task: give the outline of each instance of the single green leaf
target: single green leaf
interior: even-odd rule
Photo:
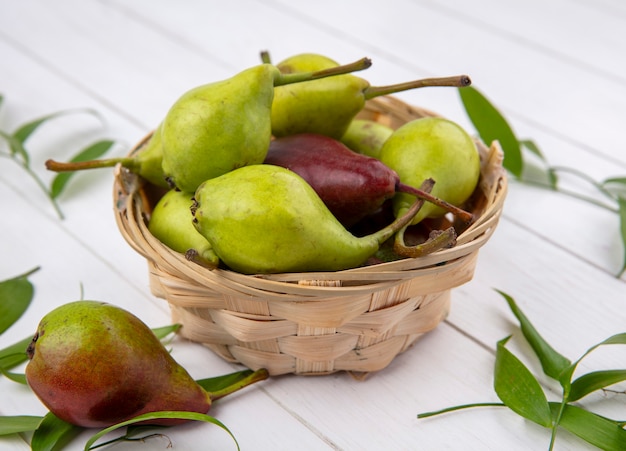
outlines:
[[[4,367],[0,366],[0,373],[9,379],[15,382],[25,385],[27,385],[27,383],[25,375],[21,373],[16,373],[7,371]]]
[[[17,433],[33,431],[37,429],[43,418],[44,417],[19,415],[21,416],[0,416],[0,436]]]
[[[71,109],[60,111],[46,115],[22,125],[15,131],[13,133],[13,137],[22,144],[43,124],[48,121],[59,117],[71,114],[89,114],[96,117],[102,121],[102,118],[98,112],[92,109],[86,108],[82,108],[78,109]]]
[[[616,184],[621,184],[626,185],[626,177],[620,177],[613,177],[605,179],[602,183],[603,185]]]
[[[618,203],[620,223],[620,234],[622,243],[623,261],[621,269],[618,272],[618,277],[621,277],[624,272],[626,272],[626,198],[620,196],[618,199]]]
[[[529,139],[525,140],[521,140],[520,139],[519,144],[526,148],[543,161],[547,161],[544,155],[538,146],[533,140],[527,140]]]
[[[11,157],[18,155],[20,156],[24,164],[24,165],[28,166],[30,162],[30,158],[26,150],[20,141],[15,138],[10,134],[0,130],[0,137],[4,138],[7,143],[9,147]]]
[[[565,390],[565,396],[568,397],[571,386],[571,379],[576,368],[579,363],[588,355],[593,351],[599,347],[605,345],[622,344],[626,344],[626,333],[618,333],[589,348],[581,357],[567,367],[560,376],[560,381]]]
[[[252,370],[245,370],[236,372],[217,377],[201,379],[196,381],[199,385],[203,387],[206,391],[210,393],[217,392],[234,384],[246,378],[254,373]]]
[[[43,418],[43,420],[35,431],[32,437],[31,444],[32,451],[47,451],[60,450],[81,432],[83,428],[68,423],[58,418],[50,412]]]
[[[157,328],[153,328],[152,331],[157,337],[157,338],[162,339],[169,335],[169,334],[177,332],[181,327],[181,324],[171,324],[173,325],[164,326]]]
[[[559,425],[573,434],[593,445],[605,451],[622,451],[626,449],[626,431],[622,426],[621,422],[614,421],[573,405],[566,404],[563,410]],[[550,407],[554,415],[557,415],[561,407],[561,403],[550,403]]]
[[[0,335],[21,317],[31,303],[34,293],[34,287],[28,279],[28,276],[39,269],[35,268],[27,273],[4,281],[0,282]]]
[[[96,441],[107,434],[122,427],[123,427],[147,420],[166,419],[180,419],[206,422],[214,424],[226,431],[234,440],[238,450],[240,449],[237,441],[233,434],[225,425],[215,418],[208,415],[192,412],[168,411],[164,411],[160,412],[154,412],[140,415],[131,419],[106,428],[93,435],[86,443],[84,449],[86,451],[93,449],[98,446],[93,446]]]
[[[505,403],[493,403],[490,402],[486,403],[475,403],[455,406],[438,410],[436,411],[424,412],[417,415],[418,419],[426,418],[446,413],[467,409],[471,408],[482,407],[506,407]]]
[[[567,402],[574,402],[595,391],[626,380],[626,370],[603,370],[584,374],[571,383],[570,391],[567,398]]]
[[[492,103],[478,90],[471,86],[458,89],[463,104],[467,114],[477,131],[481,139],[488,145],[495,140],[499,141],[504,153],[503,166],[517,178],[521,177],[524,164],[519,141],[508,123],[504,117]]]
[[[507,302],[511,310],[520,323],[520,327],[524,336],[531,346],[540,361],[545,374],[554,379],[559,380],[561,373],[571,365],[571,361],[552,348],[543,338],[534,327],[530,321],[518,306],[512,297],[501,291],[495,290],[502,295]]]
[[[32,337],[28,337],[4,349],[0,350],[0,366],[5,369],[10,369],[22,363],[27,360],[26,350],[28,346],[32,340]]]
[[[114,141],[108,140],[103,140],[92,144],[79,152],[78,154],[71,158],[70,162],[77,162],[93,160],[98,158],[103,155],[114,145]],[[60,172],[52,180],[50,188],[50,194],[53,199],[57,198],[64,189],[69,181],[77,172]]]
[[[497,349],[494,376],[494,388],[499,398],[512,410],[521,416],[538,424],[548,428],[552,427],[552,416],[547,399],[538,381],[519,359],[512,354],[505,346],[510,336],[500,340],[497,344]]]

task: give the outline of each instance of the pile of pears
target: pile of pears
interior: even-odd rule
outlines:
[[[152,234],[173,250],[185,254],[188,259],[209,268],[221,267],[246,274],[322,271],[337,271],[399,258],[416,257],[455,244],[458,227],[472,222],[474,216],[464,209],[476,189],[480,173],[480,159],[474,141],[458,124],[440,117],[417,118],[396,129],[358,117],[368,99],[409,89],[436,86],[465,87],[472,83],[467,75],[415,80],[390,86],[372,87],[367,80],[353,73],[369,68],[372,62],[366,57],[345,66],[321,54],[300,53],[273,65],[267,52],[261,52],[261,63],[225,79],[188,90],[174,103],[146,143],[133,156],[79,163],[45,162],[49,170],[67,171],[120,165],[165,192],[151,212],[148,227]]]

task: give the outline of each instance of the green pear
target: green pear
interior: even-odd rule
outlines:
[[[197,231],[192,222],[193,218],[190,208],[192,204],[193,193],[189,193],[172,189],[165,194],[156,204],[151,214],[148,227],[151,233],[164,244],[175,251],[185,254],[189,260],[193,260],[208,267],[217,267],[219,260],[208,241]]]
[[[96,160],[83,161],[77,162],[60,162],[50,159],[45,162],[47,169],[57,172],[70,172],[89,169],[95,169],[115,166],[119,164],[153,184],[165,188],[169,187],[162,169],[162,161],[163,151],[160,130],[161,126],[159,125],[151,136],[147,141],[134,156]]]
[[[272,132],[276,137],[305,133],[314,133],[326,135],[339,140],[345,133],[354,117],[363,109],[366,101],[375,97],[412,89],[430,86],[447,86],[462,87],[471,85],[470,78],[465,75],[449,77],[423,79],[386,86],[374,87],[366,80],[351,74],[345,74],[323,80],[318,80],[303,84],[278,87],[275,91],[271,114]],[[286,74],[295,72],[328,69],[338,66],[337,62],[323,55],[312,53],[301,53],[285,59],[276,65],[280,71]],[[269,60],[268,53],[262,53],[262,59]]]
[[[476,188],[480,174],[480,158],[475,143],[466,131],[456,123],[443,118],[430,117],[413,120],[399,127],[385,142],[380,153],[380,161],[397,173],[402,183],[417,187],[426,179],[432,179],[436,182],[431,194],[456,206],[460,206],[469,198]],[[426,217],[436,217],[444,215],[446,210],[428,202],[413,219],[412,224],[416,224]],[[393,200],[395,216],[401,216],[411,205],[414,200],[413,196],[403,193],[398,193]]]
[[[354,63],[322,71],[282,74],[277,67],[265,63],[247,69],[227,79],[197,87],[185,93],[172,105],[163,122],[162,132],[163,154],[163,170],[172,185],[183,191],[193,192],[204,181],[243,166],[262,163],[267,152],[272,133],[271,126],[271,109],[275,87],[285,84],[298,83],[364,69],[372,63],[365,58]]]
[[[370,119],[353,119],[340,141],[355,152],[374,158],[379,159],[381,147],[387,139],[394,131],[391,127]]]
[[[204,182],[195,193],[196,204],[192,209],[198,231],[210,242],[219,258],[233,270],[246,274],[315,271],[333,271],[351,268],[361,265],[376,252],[379,246],[414,217],[419,208],[418,201],[405,214],[386,227],[370,235],[359,237],[352,235],[332,214],[311,186],[300,176],[288,169],[268,164],[263,164],[239,168],[219,177]]]
[[[163,411],[180,411],[206,413],[210,408],[213,400],[267,377],[267,371],[260,370],[247,380],[236,384],[214,396],[205,390],[177,363],[148,326],[128,311],[113,305],[97,301],[82,300],[65,304],[53,310],[42,318],[27,351],[29,359],[25,372],[28,384],[46,407],[59,418],[71,424],[86,427],[107,427],[145,413]],[[144,424],[171,425],[186,421],[174,419],[147,420]]]

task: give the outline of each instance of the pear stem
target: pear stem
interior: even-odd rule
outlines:
[[[271,64],[271,59],[269,51],[265,50],[260,52],[260,56],[262,63]]]
[[[372,86],[367,87],[364,91],[365,100],[368,100],[379,96],[386,95],[417,88],[428,87],[446,86],[449,87],[466,87],[471,85],[471,80],[469,76],[465,75],[461,75],[457,76],[420,79],[392,85],[376,87]]]
[[[455,229],[451,227],[443,231],[439,230],[431,232],[431,235],[428,240],[423,243],[413,246],[407,246],[404,241],[404,233],[406,227],[397,233],[394,245],[394,252],[401,256],[413,258],[420,257],[430,254],[438,250],[451,247],[455,245],[457,236]]]
[[[309,72],[300,72],[284,74],[282,73],[278,73],[274,81],[274,86],[280,86],[288,84],[314,80],[331,76],[340,75],[362,70],[369,68],[373,62],[368,58],[363,58],[359,60],[345,65],[337,66],[317,71]]]
[[[94,160],[78,162],[60,162],[50,159],[45,162],[46,169],[56,172],[70,172],[82,170],[112,167],[119,163],[123,166],[131,170],[136,167],[136,163],[133,158],[123,157],[115,158],[98,160]]]
[[[460,208],[455,206],[444,200],[434,196],[428,192],[399,182],[396,186],[396,191],[398,192],[410,194],[425,200],[452,213],[458,218],[464,222],[468,223],[472,221],[473,217],[472,213],[466,211]]]
[[[381,244],[402,229],[407,227],[408,225],[418,213],[425,201],[423,198],[417,197],[415,202],[411,206],[405,213],[399,216],[390,224],[386,227],[380,230],[369,237],[375,237],[380,245]],[[425,191],[429,191],[435,183],[433,179],[427,179],[422,184],[421,189]]]
[[[212,402],[235,392],[252,384],[266,379],[269,377],[269,373],[266,369],[262,368],[253,372],[244,378],[226,387],[216,391],[208,393]]]

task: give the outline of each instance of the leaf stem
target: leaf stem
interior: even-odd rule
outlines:
[[[46,195],[60,219],[64,219],[64,215],[60,208],[60,207],[43,181],[32,169],[29,165],[25,162],[20,161],[12,155],[8,155],[4,153],[0,153],[0,156],[8,157],[12,160],[17,164],[22,167],[41,189]]]
[[[611,206],[587,196],[579,194],[575,192],[558,187],[554,188],[554,187],[548,184],[531,180],[527,180],[521,179],[520,181],[525,184],[528,185],[546,189],[552,191],[558,192],[573,198],[584,201],[596,206],[607,210],[613,213],[618,213],[618,209],[612,206]]]
[[[477,407],[506,407],[505,403],[497,403],[478,403],[468,404],[450,407],[435,411],[427,412],[416,415],[418,419],[426,418],[442,414],[465,409]]]

